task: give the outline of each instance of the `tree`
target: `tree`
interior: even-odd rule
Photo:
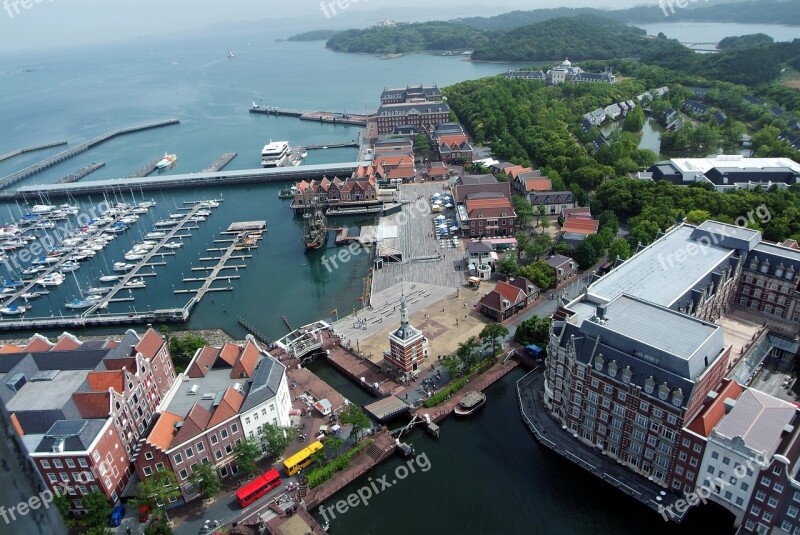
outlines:
[[[53,502],[67,527],[72,527],[75,523],[75,521],[71,515],[71,501],[68,495],[63,492],[53,492]]]
[[[479,345],[477,337],[473,336],[459,344],[456,353],[456,357],[462,362],[462,368],[465,372],[469,372],[469,371],[475,362],[476,357],[475,350]]]
[[[519,268],[516,257],[512,255],[507,255],[499,261],[497,268],[499,272],[508,276],[515,276],[517,273]]]
[[[606,210],[599,216],[599,230],[609,229],[612,235],[616,235],[619,229],[619,222],[618,218],[616,214],[613,210]]]
[[[500,323],[490,323],[485,326],[480,333],[479,336],[485,345],[491,345],[492,355],[496,354],[498,343],[498,339],[507,336],[509,333],[508,329]]]
[[[173,531],[165,517],[160,517],[154,520],[151,524],[146,527],[144,531],[144,535],[173,535]]]
[[[209,343],[206,339],[191,334],[187,334],[181,337],[174,335],[169,337],[169,349],[177,374],[185,370],[198,349],[208,345]]]
[[[94,491],[84,496],[81,501],[86,513],[83,517],[83,522],[86,527],[93,528],[106,528],[113,508],[105,494],[99,491]]]
[[[527,345],[533,343],[545,348],[549,339],[550,322],[550,318],[540,318],[535,315],[524,321],[518,326],[514,337],[514,341],[522,345]]]
[[[216,471],[209,463],[201,463],[196,465],[190,477],[191,482],[198,490],[202,499],[207,500],[217,495],[221,491],[222,486]]]
[[[166,504],[180,497],[181,493],[175,474],[170,470],[164,468],[154,473],[138,483],[138,495],[133,501],[135,508],[145,504],[152,510],[161,512],[165,512]]]
[[[567,256],[572,256],[573,252],[572,246],[566,241],[560,241],[555,247],[555,252],[562,255]]]
[[[266,454],[274,458],[280,457],[288,447],[297,435],[297,427],[285,427],[271,423],[267,423],[261,426],[261,430],[260,441],[266,452]]]
[[[517,241],[517,258],[520,259],[522,253],[527,251],[531,244],[531,240],[530,237],[526,231],[520,231],[515,234],[515,237]]]
[[[339,413],[339,421],[343,424],[352,426],[352,430],[351,432],[357,442],[359,440],[362,431],[371,427],[372,423],[367,415],[359,405],[349,404]]]
[[[542,204],[537,205],[535,210],[535,214],[537,218],[537,225],[541,225],[544,229],[545,228],[543,224],[544,220],[546,219],[547,213],[546,207]],[[548,222],[549,224],[549,219]]]
[[[85,535],[111,535],[111,529],[105,526],[96,526],[89,528],[85,531]]]
[[[555,282],[555,275],[552,267],[545,262],[540,260],[538,260],[520,269],[519,274],[533,282],[538,287],[543,290],[547,289],[553,286]]]
[[[581,270],[587,269],[594,265],[601,253],[592,245],[592,243],[584,239],[576,249],[574,254],[574,258],[577,262]]]
[[[623,260],[628,259],[631,255],[631,250],[628,241],[623,238],[616,238],[611,244],[608,249],[608,260],[613,264],[617,257]]]
[[[637,106],[634,110],[629,111],[624,120],[622,126],[623,130],[630,132],[640,132],[644,126],[645,118],[644,113],[641,106]]]
[[[459,359],[452,355],[448,355],[443,361],[443,365],[448,372],[449,376],[452,378],[457,376],[459,371],[460,371],[461,363]]]
[[[262,455],[261,447],[256,442],[255,438],[249,438],[236,445],[233,450],[233,454],[238,466],[239,470],[249,477],[255,475],[259,469],[256,462]]]
[[[335,435],[327,436],[322,440],[325,450],[325,451],[329,453],[332,458],[338,450],[344,445],[345,441],[340,437]]]
[[[534,213],[533,208],[527,198],[517,195],[512,195],[512,201],[513,207],[516,214],[516,222],[521,228],[525,228],[532,219]]]
[[[431,151],[431,147],[429,141],[425,135],[419,134],[416,138],[414,144],[414,151],[423,156],[427,155]]]
[[[687,222],[698,224],[702,223],[707,220],[711,218],[709,211],[698,209],[688,211],[686,215]]]

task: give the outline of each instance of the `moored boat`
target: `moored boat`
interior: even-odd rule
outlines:
[[[466,416],[472,414],[484,405],[486,400],[486,397],[484,393],[477,391],[471,391],[466,393],[464,397],[459,402],[453,412],[458,416]]]
[[[327,224],[325,216],[321,208],[315,204],[313,212],[304,214],[305,224],[305,229],[303,237],[303,243],[306,251],[316,250],[322,247],[327,242]]]
[[[32,307],[24,305],[17,306],[15,305],[10,305],[6,307],[0,308],[0,313],[7,315],[21,315],[27,312]]]
[[[125,288],[130,288],[128,289],[137,288],[145,288],[146,284],[143,278],[139,278],[137,279],[132,279],[126,282],[123,286]]]

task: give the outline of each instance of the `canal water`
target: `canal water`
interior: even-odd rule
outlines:
[[[646,117],[643,127],[638,146],[639,149],[647,149],[656,153],[656,155],[660,154],[660,149],[661,135],[665,130],[656,120],[651,117]],[[607,137],[612,133],[622,128],[622,120],[617,121],[610,121],[600,127],[600,129],[603,135]]]

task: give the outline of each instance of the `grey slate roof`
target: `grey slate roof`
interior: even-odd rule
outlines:
[[[746,445],[757,451],[766,452],[769,458],[774,453],[781,440],[784,428],[791,423],[797,410],[795,406],[787,402],[752,389],[747,389],[740,395],[731,411],[723,417],[715,429],[715,434],[728,438],[742,437]]]
[[[481,241],[468,241],[467,244],[467,250],[471,255],[486,254],[492,252],[492,248],[487,244]]]
[[[254,374],[249,391],[239,412],[244,413],[276,396],[286,370],[285,366],[270,356],[261,359]]]
[[[64,420],[56,422],[45,434],[35,451],[38,452],[51,452],[54,445],[55,445],[63,440],[63,451],[86,451],[105,425],[108,420],[90,419],[84,420]]]
[[[549,192],[530,193],[528,197],[530,202],[532,205],[547,204],[567,204],[574,203],[574,194],[570,191],[553,191]]]
[[[405,115],[414,112],[422,114],[449,113],[450,109],[446,103],[440,102],[419,102],[417,103],[389,104],[382,105],[378,110],[377,115],[382,116]]]

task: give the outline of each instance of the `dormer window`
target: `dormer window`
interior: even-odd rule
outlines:
[[[652,376],[650,376],[645,382],[644,389],[647,394],[652,394],[655,388],[655,382]]]
[[[594,366],[597,371],[602,371],[604,364],[604,358],[600,355],[599,354],[595,360]]]
[[[626,366],[622,373],[622,379],[623,383],[628,384],[630,383],[632,376],[632,372],[629,366]]]
[[[751,270],[757,270],[758,268],[758,257],[756,256],[754,256],[750,263],[750,266],[749,266]]]
[[[617,372],[618,370],[618,366],[616,362],[617,361],[613,361],[609,364],[608,369],[608,374],[611,378],[616,377]]]
[[[664,382],[659,388],[658,397],[660,400],[665,401],[667,400],[669,393],[669,388],[666,382]]]

